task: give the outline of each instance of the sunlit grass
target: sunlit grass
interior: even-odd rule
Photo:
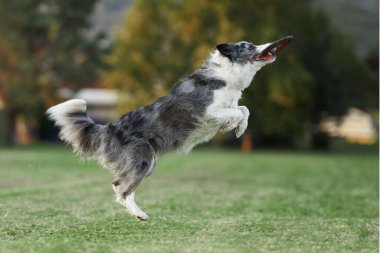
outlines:
[[[111,185],[112,176],[92,161],[81,161],[68,150],[55,145],[29,148],[0,150],[0,252],[378,252],[378,156],[372,152],[333,153],[253,152],[249,154],[218,150],[198,150],[187,156],[168,155],[159,159],[158,166],[152,176],[145,180],[137,193],[136,200],[140,206],[150,217],[149,222],[139,222],[131,217],[115,202]]]

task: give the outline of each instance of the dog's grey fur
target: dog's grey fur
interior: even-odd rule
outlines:
[[[156,156],[170,151],[181,150],[188,153],[196,144],[209,140],[218,131],[228,131],[236,128],[238,137],[242,134],[247,126],[249,112],[247,108],[237,104],[242,90],[248,87],[254,75],[261,67],[270,62],[255,62],[254,57],[268,45],[257,46],[247,42],[241,42],[234,44],[220,44],[201,68],[177,82],[171,92],[150,105],[139,108],[122,116],[117,122],[106,125],[98,125],[86,115],[86,103],[82,100],[71,100],[53,107],[47,111],[49,117],[61,127],[60,134],[61,139],[73,146],[75,151],[83,156],[96,158],[102,165],[113,173],[115,177],[112,184],[119,202],[124,205],[131,214],[142,220],[147,220],[147,215],[138,208],[134,201],[134,193],[143,178],[151,174],[156,164]]]

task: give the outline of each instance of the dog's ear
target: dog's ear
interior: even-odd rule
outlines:
[[[223,55],[229,58],[230,59],[231,59],[234,53],[234,46],[230,44],[226,43],[223,43],[216,46],[216,47],[219,52]]]

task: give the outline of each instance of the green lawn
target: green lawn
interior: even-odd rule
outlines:
[[[57,146],[44,146],[32,148],[12,149],[0,149],[0,252],[208,252],[378,252],[378,157],[376,152],[326,153],[311,154],[307,153],[262,151],[243,154],[234,151],[212,150],[197,150],[188,156],[168,155],[160,158],[155,172],[145,180],[137,192],[136,201],[151,218],[145,223],[131,218],[115,200],[111,185],[112,176],[92,161],[81,161],[73,156],[70,150]]]

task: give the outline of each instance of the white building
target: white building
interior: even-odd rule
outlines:
[[[118,116],[117,112],[117,108],[118,102],[120,98],[120,92],[115,90],[95,88],[88,88],[80,90],[72,96],[72,98],[83,99],[87,102],[87,111],[90,117],[94,119],[95,121],[104,123],[109,122],[116,119]]]
[[[355,108],[350,108],[340,121],[335,117],[328,117],[323,120],[321,124],[321,128],[328,132],[331,136],[336,137],[340,137],[345,139],[349,142],[363,144],[374,144],[378,137],[378,131],[376,123],[371,115],[359,109]]]

